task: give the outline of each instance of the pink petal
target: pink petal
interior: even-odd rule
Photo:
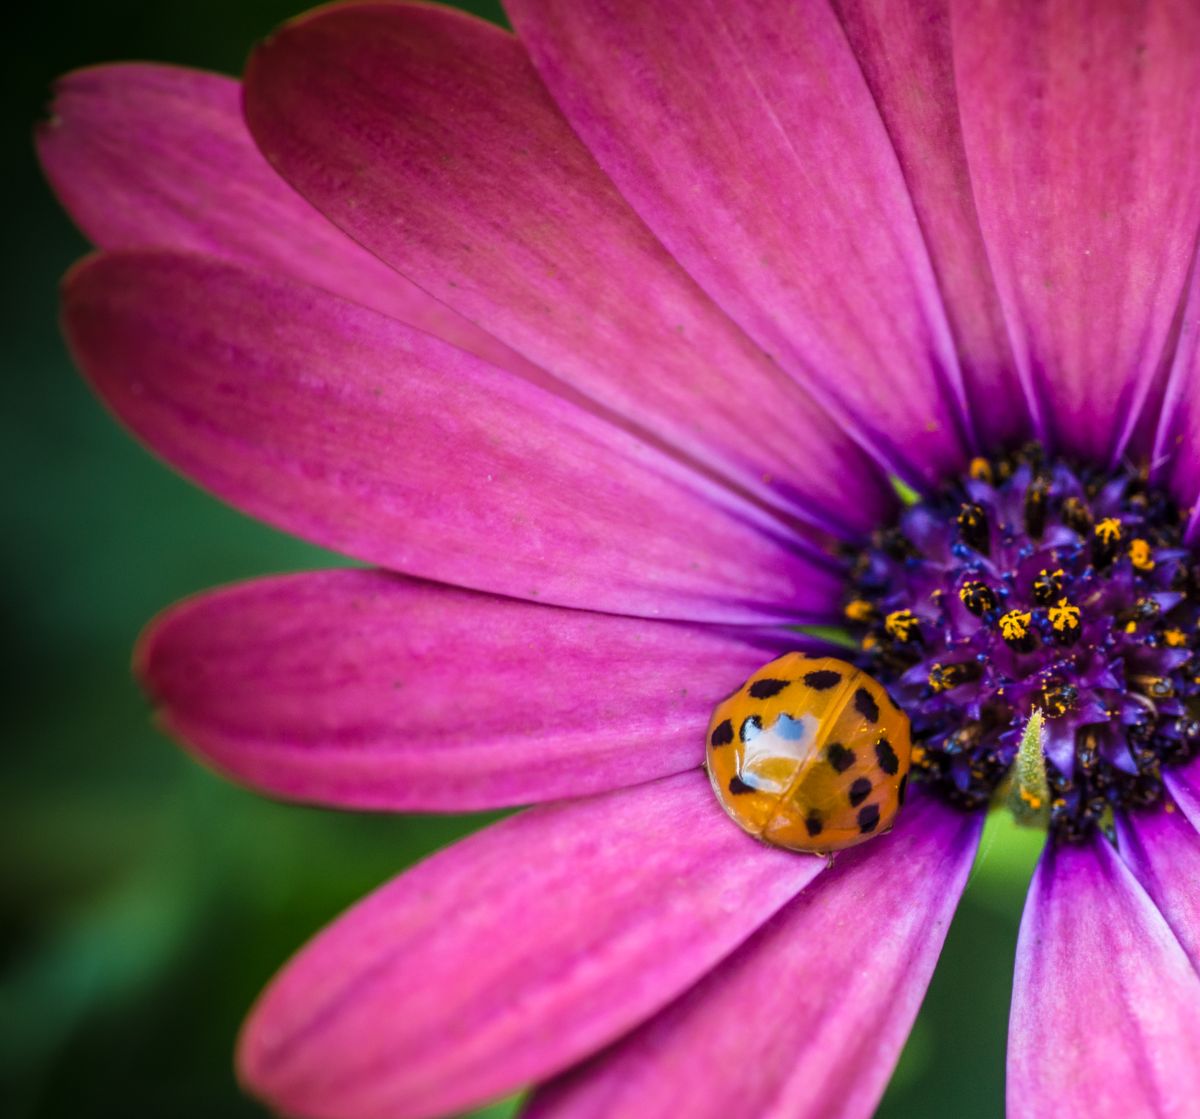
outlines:
[[[1200,268],[1193,267],[1187,297],[1181,310],[1178,340],[1167,384],[1152,460],[1160,476],[1169,479],[1184,508],[1191,508],[1186,540],[1193,545],[1200,544]]]
[[[118,64],[75,71],[58,82],[50,119],[37,130],[37,146],[42,165],[60,200],[86,235],[101,248],[166,247],[197,251],[300,279],[405,321],[496,363],[519,369],[526,364],[506,347],[392,270],[332,225],[273,171],[252,141],[242,117],[240,82],[217,74],[162,65]]]
[[[861,67],[897,155],[939,283],[962,368],[974,424],[986,447],[1018,444],[1031,436],[1031,412],[1014,369],[1011,349],[976,212],[960,124],[953,63],[948,0],[833,0],[833,5]]]
[[[312,288],[203,258],[165,252],[129,252],[97,258],[73,272],[65,289],[65,321],[74,352],[97,389],[121,419],[175,466],[242,510],[318,543],[398,571],[504,594],[616,612],[726,621],[753,621],[791,615],[830,615],[841,587],[837,575],[797,556],[792,539],[764,512],[731,496],[592,412],[384,316]]]
[[[1168,768],[1163,771],[1164,784],[1171,798],[1196,829],[1200,831],[1200,756],[1182,766]]]
[[[868,531],[892,506],[881,475],[818,406],[745,337],[697,288],[632,213],[552,105],[516,39],[493,26],[437,6],[389,5],[332,6],[288,25],[252,56],[246,78],[247,119],[263,150],[290,182],[356,238],[425,288],[588,397],[769,504],[797,518],[845,532]]]
[[[1200,11],[1192,0],[1102,0],[960,0],[954,8],[954,48],[964,135],[980,218],[1020,373],[1040,405],[1039,432],[1066,451],[1101,461],[1120,458],[1159,369],[1200,227]]]
[[[934,479],[962,465],[966,421],[963,385],[937,284],[897,159],[866,82],[836,18],[826,5],[774,0],[731,7],[716,0],[512,0],[508,10],[541,75],[570,123],[642,218],[695,279],[752,337],[877,450],[893,470],[913,480]]]
[[[1157,907],[1196,968],[1200,971],[1200,832],[1173,803],[1168,810],[1160,807],[1144,812],[1117,815],[1116,823],[1121,855]]]
[[[895,833],[840,857],[828,871],[704,980],[640,1029],[578,1069],[570,1071],[535,1095],[525,1119],[597,1119],[614,1116],[782,1119],[804,1116],[838,1119],[872,1115],[916,1015],[974,857],[982,820],[920,797],[902,815]]]
[[[238,1058],[243,1081],[274,1108],[291,1115],[345,1119],[409,1119],[453,1113],[545,1077],[596,1050],[658,1010],[721,960],[820,872],[823,860],[764,847],[733,827],[714,800],[703,773],[694,772],[584,801],[535,809],[495,825],[426,861],[360,903],[306,947],[268,987],[246,1025]]]
[[[1131,1116],[1189,1116],[1200,1094],[1200,977],[1148,896],[1105,840],[1047,848],[1034,876],[1021,925],[1009,1028],[1008,1119],[1060,1119],[1065,1115],[1085,1115],[1097,1119],[1127,1119]]]
[[[704,759],[704,731],[714,706],[780,650],[754,635],[543,606],[420,582],[376,571],[344,570],[260,580],[202,595],[170,609],[144,634],[135,663],[166,727],[229,775],[274,795],[346,807],[408,811],[475,810],[608,790],[699,767]]]

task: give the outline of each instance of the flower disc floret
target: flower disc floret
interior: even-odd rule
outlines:
[[[1150,805],[1163,797],[1162,768],[1188,760],[1200,749],[1200,665],[1198,569],[1184,542],[1181,512],[1166,494],[1149,485],[1144,475],[1123,470],[1110,474],[1046,458],[1035,446],[1005,458],[973,461],[966,476],[906,510],[855,562],[845,617],[860,640],[862,666],[883,680],[912,717],[915,773],[953,802],[971,809],[987,805],[1013,764],[1022,728],[1036,709],[1044,714],[1052,831],[1060,839],[1081,839],[1107,823],[1113,809]]]

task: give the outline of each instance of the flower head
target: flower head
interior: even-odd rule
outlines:
[[[349,3],[291,22],[253,55],[243,83],[163,66],[111,66],[70,75],[38,140],[47,174],[99,252],[66,280],[63,318],[77,361],[111,409],[158,454],[240,509],[374,566],[265,580],[204,595],[170,610],[143,638],[137,667],[171,731],[231,776],[274,795],[352,808],[458,810],[546,803],[492,826],[386,885],[322,933],[272,983],[251,1015],[238,1051],[245,1084],[286,1114],[367,1119],[442,1115],[535,1083],[531,1116],[869,1115],[917,1011],[976,850],[984,809],[1009,781],[1033,816],[1049,795],[1050,837],[1025,906],[1009,1029],[1009,1115],[1186,1115],[1200,1096],[1200,798],[1196,548],[1200,540],[1200,102],[1200,13],[1190,1],[689,4],[512,0],[516,36],[435,6]],[[827,861],[758,844],[727,821],[699,768],[712,709],[759,666],[789,649],[829,652],[811,628],[848,625],[860,660],[908,712],[917,780],[892,832]]]

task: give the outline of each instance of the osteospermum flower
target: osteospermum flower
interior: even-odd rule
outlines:
[[[169,730],[228,775],[277,796],[357,809],[468,810],[540,803],[429,859],[356,906],[299,953],[253,1009],[238,1054],[248,1088],[289,1115],[375,1119],[442,1115],[535,1083],[532,1116],[858,1116],[872,1111],[912,1023],[974,856],[983,816],[1021,752],[1027,808],[1049,815],[1049,839],[1025,907],[1016,965],[1008,1061],[1010,1115],[1187,1115],[1200,1099],[1200,698],[1196,545],[1200,537],[1200,279],[1200,10],[1189,0],[914,3],[856,0],[719,4],[512,0],[518,37],[443,8],[391,4],[330,7],[287,26],[253,55],[243,83],[163,66],[113,66],[70,75],[38,140],[51,182],[100,251],[66,280],[64,322],[79,365],[117,416],[167,461],[242,510],[374,566],[255,581],[182,603],[151,626],[136,662]],[[763,846],[729,823],[700,768],[712,708],[763,663],[786,649],[829,650],[796,628],[848,624],[857,659],[910,715],[915,779],[894,831],[828,860]],[[889,477],[914,493],[902,508]]]

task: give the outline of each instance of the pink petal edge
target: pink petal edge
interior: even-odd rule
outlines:
[[[625,1115],[646,1119],[726,1119],[731,1116],[777,1119],[819,1115],[823,1119],[865,1119],[874,1112],[917,1013],[973,860],[981,826],[981,817],[961,814],[915,792],[892,834],[836,857],[835,865],[687,993],[621,1042],[537,1091],[523,1119],[601,1119]]]
[[[549,100],[517,39],[495,26],[450,9],[424,5],[367,3],[329,6],[289,23],[253,54],[245,74],[247,120],[263,151],[282,175],[333,220],[398,270],[613,415],[788,516],[844,536],[868,532],[894,505],[884,477],[817,404],[746,338],[703,294],[628,208]]]
[[[1200,226],[1200,100],[1193,95],[1200,81],[1200,8],[1189,0],[952,0],[952,30],[963,133],[981,225],[1022,380],[1039,407],[1038,435],[1059,450],[1100,462],[1119,461],[1158,379]]]
[[[1107,841],[1101,837],[1089,843],[1048,846],[1034,875],[1021,924],[1009,1028],[1007,1113],[1010,1119],[1052,1119],[1078,1114],[1100,1119],[1126,1119],[1130,1116],[1184,1117],[1193,1114],[1200,1091],[1200,979],[1159,911]]]
[[[249,1017],[240,1043],[238,1065],[243,1082],[272,1108],[307,1119],[427,1119],[465,1109],[552,1075],[634,1027],[694,983],[822,871],[823,860],[764,847],[729,823],[699,771],[586,800],[527,810],[437,854],[361,902],[310,943],[272,982]]]
[[[58,80],[49,118],[35,134],[39,159],[58,198],[87,237],[103,249],[162,247],[199,252],[302,280],[406,322],[499,365],[522,372],[529,364],[483,331],[391,269],[329,222],[276,174],[253,143],[241,113],[241,83],[224,75],[160,64],[124,63],[79,69]]]
[[[1120,854],[1155,904],[1196,968],[1200,973],[1200,832],[1172,801],[1167,808],[1160,805],[1151,810],[1116,816],[1116,825]]]
[[[1032,437],[1032,410],[1014,366],[1011,347],[978,220],[962,134],[955,80],[948,0],[833,0],[832,4],[860,66],[897,155],[940,288],[963,373],[970,412],[984,449],[1018,445]]]
[[[826,4],[774,0],[728,8],[716,0],[605,0],[508,0],[507,9],[542,78],[572,126],[638,214],[701,287],[896,474],[916,483],[933,483],[962,466],[973,438],[954,343],[907,186],[874,100],[838,21]]]
[[[704,762],[704,731],[714,706],[766,661],[806,642],[799,634],[773,636],[561,609],[426,583],[378,571],[337,570],[257,580],[204,594],[174,606],[152,623],[140,640],[134,668],[156,705],[162,726],[227,775],[277,797],[349,808],[395,811],[467,811],[591,794],[693,769]]]
[[[253,516],[371,563],[419,576],[517,597],[620,613],[746,623],[833,618],[840,589],[836,567],[817,567],[798,554],[794,539],[776,520],[575,403],[379,314],[310,287],[202,257],[163,251],[104,254],[75,269],[64,286],[64,322],[73,353],[103,399],[130,428],[181,471]]]

